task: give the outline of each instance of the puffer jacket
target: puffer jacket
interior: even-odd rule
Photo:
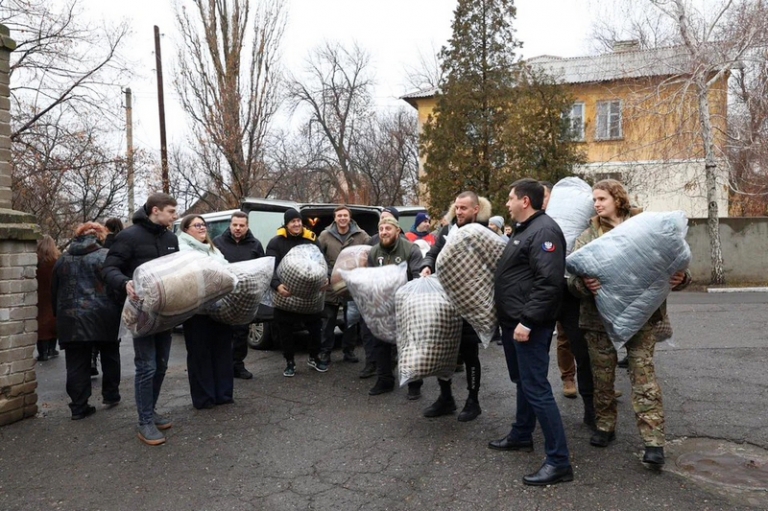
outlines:
[[[238,241],[234,239],[229,228],[213,240],[214,245],[218,248],[226,259],[231,263],[239,262],[256,259],[264,256],[265,254],[262,244],[252,233],[249,228],[242,240]]]
[[[271,239],[266,248],[266,256],[271,256],[275,258],[275,271],[270,286],[276,291],[281,283],[276,271],[281,261],[290,250],[296,246],[304,244],[312,244],[317,245],[315,233],[305,228],[299,236],[292,236],[284,226],[277,230],[277,235]]]
[[[59,341],[63,345],[76,342],[111,341],[118,342],[118,332],[120,321],[121,307],[114,297],[114,293],[109,290],[102,276],[101,272],[108,250],[101,247],[95,236],[89,235],[75,238],[67,251],[55,264],[51,288],[53,309],[55,313]]]
[[[602,332],[606,332],[605,327],[596,305],[594,296],[584,283],[581,277],[571,274],[568,278],[568,287],[570,292],[580,299],[580,308],[579,325],[580,329]],[[593,216],[589,226],[577,239],[574,245],[574,252],[608,232],[614,227],[597,216]],[[656,310],[647,323],[647,327],[651,327],[661,321],[667,321],[666,299],[660,307]],[[671,290],[676,291],[681,290],[688,286],[692,280],[690,271],[686,270],[684,281]],[[624,221],[642,212],[642,208],[631,208],[629,215],[625,216]]]

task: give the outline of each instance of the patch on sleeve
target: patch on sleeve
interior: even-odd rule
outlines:
[[[542,244],[542,250],[546,252],[554,252],[556,249],[555,244],[549,241],[547,241]]]

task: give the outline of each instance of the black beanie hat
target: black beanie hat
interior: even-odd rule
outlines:
[[[290,208],[285,211],[284,216],[284,225],[286,225],[287,226],[290,221],[297,218],[301,219],[301,215],[299,211],[293,208]]]
[[[393,215],[395,219],[399,220],[400,215],[398,210],[394,207],[392,206],[388,206],[390,207],[386,207],[382,210],[388,212]]]

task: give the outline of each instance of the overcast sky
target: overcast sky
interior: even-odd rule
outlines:
[[[456,2],[449,0],[288,0],[288,21],[282,45],[283,64],[287,69],[299,71],[310,50],[325,41],[356,42],[371,54],[373,70],[378,84],[375,95],[379,108],[396,108],[403,103],[397,97],[408,91],[405,69],[417,65],[419,52],[427,54],[445,44],[451,32],[452,15]],[[130,41],[129,54],[137,63],[135,80],[123,85],[132,87],[134,95],[134,144],[147,150],[159,152],[159,137],[154,56],[153,26],[158,25],[163,36],[162,45],[168,136],[169,144],[184,142],[184,131],[177,128],[187,123],[178,105],[171,81],[174,68],[177,37],[175,28],[173,0],[134,0],[127,2],[84,0],[90,16],[115,22],[126,18],[131,24],[135,33]],[[575,56],[587,53],[593,0],[517,0],[517,36],[524,44],[521,54],[526,58],[542,55]],[[178,0],[180,5],[191,5],[194,0]]]

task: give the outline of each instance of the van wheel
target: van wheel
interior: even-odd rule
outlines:
[[[249,327],[248,339],[247,340],[249,347],[256,350],[267,350],[271,349],[273,342],[270,325],[269,323],[251,323]]]

